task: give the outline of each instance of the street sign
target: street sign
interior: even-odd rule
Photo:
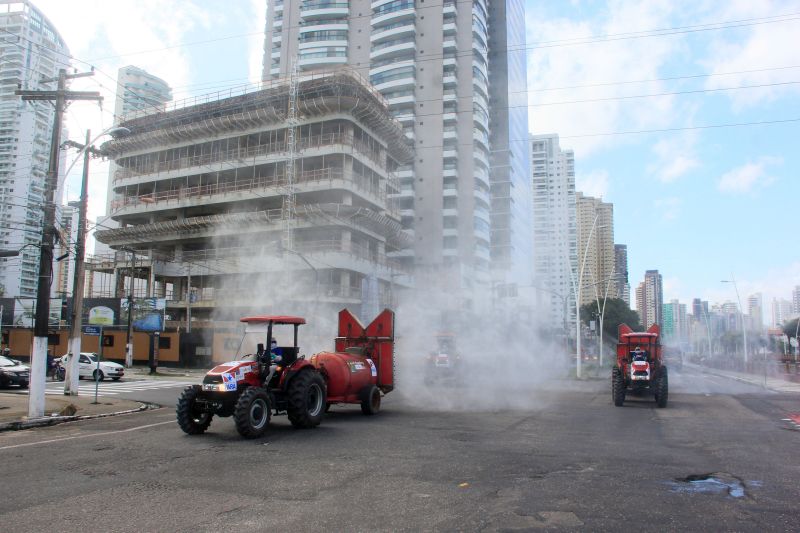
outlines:
[[[94,326],[88,325],[83,327],[83,333],[87,335],[98,336],[100,335],[101,331],[101,327],[99,326]]]

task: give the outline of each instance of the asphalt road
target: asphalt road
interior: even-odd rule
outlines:
[[[800,396],[774,393],[722,378],[672,373],[670,406],[658,410],[650,398],[633,398],[621,408],[612,407],[607,382],[549,382],[548,390],[511,391],[519,408],[484,412],[475,403],[454,413],[413,408],[400,394],[389,394],[378,417],[364,417],[356,406],[334,409],[318,429],[294,431],[284,417],[276,417],[266,437],[251,441],[240,439],[230,419],[215,419],[206,435],[191,438],[179,431],[172,408],[0,435],[0,454],[5,490],[0,502],[2,531],[215,531],[220,529],[299,531],[505,531],[538,529],[640,531],[689,530],[796,531],[800,490],[797,454],[800,432],[783,429],[782,417],[800,410]],[[173,394],[162,390],[141,394]]]

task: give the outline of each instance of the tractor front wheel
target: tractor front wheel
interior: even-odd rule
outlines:
[[[655,398],[657,407],[662,408],[667,407],[668,395],[668,373],[666,367],[662,366],[660,370],[660,375],[656,387]]]
[[[248,387],[241,395],[237,401],[233,414],[237,430],[243,438],[256,438],[263,435],[269,423],[271,414],[269,402],[269,398],[266,391],[260,387]]]
[[[197,397],[200,392],[199,388],[193,386],[185,389],[177,405],[176,411],[178,424],[184,432],[190,435],[195,435],[204,433],[210,425],[213,414],[201,409],[197,402]]]
[[[618,367],[614,367],[612,370],[611,382],[612,380],[612,397],[614,405],[618,407],[623,405],[625,398],[625,386],[623,373]]]
[[[288,407],[287,411],[288,417],[294,427],[303,429],[315,427],[321,423],[326,407],[326,390],[324,378],[314,370],[304,370],[293,379],[289,385],[288,392]]]
[[[362,389],[361,396],[361,410],[364,415],[374,415],[378,413],[381,405],[381,399],[380,390],[374,385]]]

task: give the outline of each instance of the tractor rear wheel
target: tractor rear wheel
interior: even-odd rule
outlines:
[[[378,413],[381,405],[381,399],[380,390],[374,385],[363,388],[361,395],[361,410],[364,415],[374,415]]]
[[[625,386],[623,373],[618,367],[614,367],[612,370],[611,382],[612,380],[612,397],[614,405],[619,407],[623,405],[625,397]]]
[[[324,378],[314,370],[304,370],[291,381],[288,388],[288,406],[287,413],[290,421],[294,427],[303,429],[315,427],[321,423],[326,407],[326,390]]]
[[[656,385],[655,399],[658,407],[663,408],[667,406],[668,396],[668,373],[666,367],[662,365],[658,381]]]
[[[213,417],[212,413],[202,410],[196,401],[200,391],[198,387],[192,386],[185,389],[177,405],[176,411],[178,424],[184,432],[190,435],[195,435],[204,433],[209,426]]]
[[[260,387],[248,387],[241,395],[237,401],[233,414],[237,430],[243,438],[257,438],[264,434],[269,423],[271,414],[269,402],[269,398],[266,391]]]

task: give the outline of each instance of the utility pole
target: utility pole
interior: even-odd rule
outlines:
[[[14,92],[25,101],[39,101],[46,100],[55,102],[55,112],[51,142],[48,172],[45,184],[44,212],[37,293],[33,346],[31,357],[30,387],[28,417],[43,417],[45,406],[45,390],[47,349],[49,325],[49,303],[55,229],[55,215],[54,194],[57,186],[60,142],[65,105],[68,101],[81,100],[103,101],[99,92],[86,92],[70,91],[66,89],[66,80],[93,75],[93,72],[68,75],[65,69],[60,69],[58,77],[58,89],[54,91],[40,90],[18,90]],[[43,83],[56,80],[44,79]]]
[[[126,344],[126,367],[131,368],[133,364],[133,350],[131,337],[132,325],[132,316],[134,304],[134,285],[133,281],[136,264],[136,256],[134,248],[123,248],[123,250],[128,251],[131,255],[131,281],[128,294],[128,308],[127,321]]]
[[[84,264],[86,219],[88,200],[88,185],[91,133],[88,129],[86,135],[86,143],[82,146],[76,143],[69,143],[85,151],[81,186],[77,236],[75,251],[75,265],[73,281],[73,293],[71,313],[71,327],[69,341],[69,351],[72,355],[66,366],[66,374],[64,394],[73,396],[78,395],[79,379],[79,366],[78,362],[81,350],[82,311],[85,276]]]

